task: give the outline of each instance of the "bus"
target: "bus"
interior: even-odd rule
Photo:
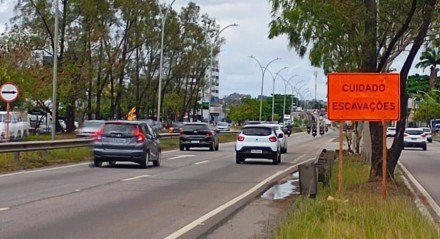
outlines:
[[[440,129],[440,119],[432,119],[430,122],[430,124],[431,130],[436,132],[439,133]]]

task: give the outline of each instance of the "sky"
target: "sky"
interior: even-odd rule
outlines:
[[[220,35],[227,41],[222,45],[219,58],[220,70],[220,86],[219,93],[221,98],[232,93],[249,94],[256,98],[261,93],[262,73],[257,62],[248,56],[254,56],[264,66],[275,58],[282,58],[269,65],[268,69],[274,74],[284,67],[289,67],[278,73],[285,79],[291,78],[293,82],[303,93],[303,97],[309,99],[315,98],[315,71],[317,84],[316,99],[321,100],[326,100],[326,77],[322,69],[311,66],[307,56],[301,58],[293,49],[289,49],[287,37],[283,36],[272,39],[268,39],[269,25],[271,18],[271,7],[270,0],[191,0],[201,7],[201,14],[206,13],[218,23],[221,29],[230,24],[238,24],[238,27],[231,27],[223,31]],[[0,5],[0,32],[4,32],[4,25],[13,14],[13,6],[17,0],[4,0]],[[270,95],[273,90],[273,79],[270,74],[266,73],[264,78],[263,95]],[[284,94],[284,84],[281,77],[276,77],[274,90],[276,94]],[[400,71],[407,53],[405,51],[392,66]],[[173,7],[176,11],[188,4],[189,0],[176,0]],[[412,67],[410,74],[428,74],[427,70],[422,71]],[[160,0],[160,2],[169,4],[173,0]],[[414,62],[413,67],[418,61],[420,51]],[[287,87],[287,93],[292,93],[291,87]]]

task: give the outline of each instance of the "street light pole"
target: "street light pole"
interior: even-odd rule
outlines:
[[[264,78],[265,72],[270,64],[277,60],[279,60],[282,58],[277,58],[273,59],[267,63],[267,64],[264,68],[261,64],[255,57],[251,55],[249,57],[255,60],[259,65],[262,72],[262,81],[261,86],[260,101],[260,105],[259,120],[261,123],[262,113],[262,108],[263,98],[263,94]]]
[[[55,23],[53,48],[54,52],[53,57],[53,83],[52,110],[52,119],[51,136],[51,140],[55,140],[56,133],[57,109],[57,77],[58,55],[58,30],[59,26],[58,11],[59,11],[58,6],[58,0],[55,0]]]
[[[211,42],[211,37],[209,41],[210,47],[210,69],[209,80],[208,85],[209,83],[208,91],[209,89],[208,96],[208,116],[209,118],[208,123],[210,123],[211,117],[211,107],[212,89],[212,85],[213,65],[213,53],[214,45],[217,41],[221,33],[222,32],[226,29],[230,27],[235,27],[239,25],[235,23],[226,26],[219,31],[216,35],[213,42]],[[209,34],[208,37],[209,39]]]
[[[159,0],[157,0],[157,2],[161,19],[161,38],[160,59],[160,69],[159,76],[158,91],[158,95],[157,116],[157,122],[159,125],[160,119],[161,106],[162,90],[163,67],[163,56],[164,40],[165,24],[168,13],[168,11],[167,10],[164,14],[160,5]],[[174,0],[170,3],[169,7],[170,9],[176,0]]]
[[[287,66],[285,67],[284,67],[278,71],[276,73],[274,77],[273,73],[268,69],[267,71],[270,73],[273,80],[273,84],[272,101],[272,108],[271,117],[271,121],[274,121],[274,106],[275,90],[275,81],[281,71],[288,68]]]

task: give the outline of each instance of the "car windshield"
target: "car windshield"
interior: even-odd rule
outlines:
[[[85,123],[84,121],[83,127],[100,127],[103,123],[104,122],[90,121],[86,121]]]
[[[137,125],[133,124],[115,123],[107,123],[109,124],[105,124],[103,131],[103,135],[108,136],[116,135],[126,137],[131,137],[135,135],[137,130]]]
[[[205,130],[209,130],[209,127],[205,124],[188,124],[186,125],[185,125],[181,128],[185,131],[190,131]]]
[[[420,135],[424,133],[422,130],[407,130],[404,132],[410,135]]]
[[[244,128],[242,132],[243,134],[251,136],[266,136],[270,135],[272,131],[271,128],[267,127],[246,127],[248,128]]]

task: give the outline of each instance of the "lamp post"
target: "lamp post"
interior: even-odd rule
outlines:
[[[211,39],[208,34],[210,49],[210,69],[209,80],[208,85],[209,83],[208,91],[209,89],[208,95],[209,99],[208,100],[208,115],[209,119],[208,123],[210,122],[211,118],[211,105],[212,91],[212,87],[213,59],[213,52],[214,46],[218,39],[218,38],[222,32],[226,29],[230,27],[235,27],[239,25],[235,23],[226,26],[223,28],[216,34],[213,42],[211,42]]]
[[[160,120],[161,104],[162,91],[161,93],[162,87],[163,67],[163,57],[164,39],[165,25],[166,19],[168,15],[168,11],[167,10],[164,14],[162,11],[162,7],[160,5],[159,0],[157,0],[157,4],[158,4],[161,21],[161,39],[160,58],[160,62],[158,90],[158,95],[157,116],[157,122],[159,125]],[[170,9],[176,0],[173,0],[169,5]]]
[[[259,120],[261,123],[262,113],[262,109],[263,95],[264,77],[265,73],[267,69],[270,64],[277,60],[279,60],[282,58],[277,58],[273,59],[267,63],[265,67],[263,67],[259,61],[253,56],[248,56],[251,58],[255,60],[259,65],[262,72],[262,81],[261,86],[260,103]]]
[[[55,140],[56,133],[57,109],[57,77],[58,55],[58,28],[59,23],[58,14],[59,9],[58,8],[58,0],[55,0],[55,21],[54,40],[53,44],[54,49],[53,60],[53,85],[52,108],[52,112],[51,133],[51,140]]]
[[[296,74],[290,77],[290,78],[286,80],[285,78],[281,76],[282,79],[285,85],[284,92],[284,96],[283,113],[283,125],[285,125],[284,122],[285,108],[286,102],[287,86],[289,84],[291,84],[291,80],[295,77],[299,75]],[[291,105],[293,102],[293,96],[292,94],[292,98]],[[291,110],[291,107],[290,108]]]
[[[272,108],[271,117],[271,121],[274,121],[274,106],[275,90],[275,81],[281,71],[288,68],[287,66],[282,68],[276,72],[275,77],[272,72],[268,69],[269,74],[270,73],[273,80],[273,84],[272,101]],[[283,116],[284,118],[284,115]]]

